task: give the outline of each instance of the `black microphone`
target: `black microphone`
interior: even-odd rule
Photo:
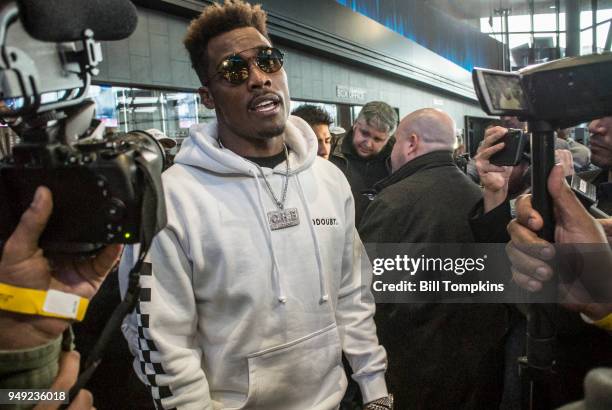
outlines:
[[[106,41],[123,39],[127,37],[135,30],[138,18],[135,6],[128,0],[18,0],[20,18],[27,32],[33,37],[41,41],[56,42],[76,41],[83,38],[83,32],[87,29],[91,29],[94,33],[94,39]]]

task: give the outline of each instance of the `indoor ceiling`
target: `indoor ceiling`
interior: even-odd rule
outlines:
[[[513,15],[520,15],[529,14],[529,0],[422,0],[427,4],[448,14],[462,20],[474,20],[492,15],[495,9],[506,8],[510,8]],[[554,12],[555,0],[534,0],[534,5],[536,14]],[[598,9],[608,9],[612,8],[612,0],[598,0]],[[591,10],[591,0],[581,0],[582,10]],[[560,0],[561,10],[563,12],[565,8],[565,0]]]

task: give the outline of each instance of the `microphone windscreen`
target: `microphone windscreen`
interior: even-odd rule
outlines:
[[[76,41],[83,38],[83,31],[90,28],[94,33],[95,40],[109,41],[123,39],[127,37],[135,30],[138,18],[135,6],[128,0],[19,0],[18,2],[21,20],[27,32],[33,37],[41,41],[56,42]]]

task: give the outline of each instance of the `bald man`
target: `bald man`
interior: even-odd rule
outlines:
[[[454,121],[446,114],[440,110],[432,109],[422,109],[407,115],[401,122],[396,133],[397,146],[393,149],[390,157],[391,159],[392,173],[394,173],[407,163],[418,157],[434,151],[448,152],[452,152],[456,138]]]
[[[452,304],[378,304],[375,318],[380,342],[388,352],[389,362],[387,376],[390,389],[394,392],[397,409],[496,409],[501,397],[503,362],[502,349],[506,326],[506,308],[500,305]],[[453,243],[474,242],[467,215],[481,197],[480,189],[454,165],[452,151],[455,138],[455,123],[446,113],[435,109],[422,109],[409,114],[400,122],[391,156],[392,175],[375,185],[377,195],[365,212],[359,231],[365,243]],[[423,246],[414,253],[418,257],[423,253],[435,257]]]
[[[453,146],[455,141],[455,123],[444,111],[428,108],[413,112],[402,119],[395,134],[396,141],[390,156],[392,174],[374,186],[378,194],[367,209],[360,227],[360,233],[371,242],[472,242],[473,238],[468,224],[467,216],[470,209],[481,197],[481,192],[478,186],[473,183],[455,166],[452,157]]]

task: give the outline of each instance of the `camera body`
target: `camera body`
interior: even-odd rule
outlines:
[[[148,174],[159,173],[160,161],[153,158],[153,162],[139,161],[148,144],[156,144],[155,140],[141,132],[131,132],[100,142],[89,144],[77,144],[73,147],[58,143],[44,145],[23,143],[16,146],[12,155],[0,163],[0,195],[2,199],[0,207],[0,237],[7,238],[15,228],[21,215],[28,207],[38,186],[46,186],[53,194],[53,212],[41,240],[42,248],[60,250],[68,245],[74,246],[79,243],[83,246],[104,243],[137,243],[140,237],[143,208],[150,199],[146,197],[156,192],[148,193],[141,188],[148,186],[146,172],[139,171],[143,164],[150,168]],[[163,196],[155,200],[163,203]]]
[[[483,110],[490,115],[501,116],[516,116],[523,120],[545,121],[557,128],[564,128],[610,115],[612,111],[612,82],[609,74],[612,70],[612,53],[606,53],[567,58],[524,68],[517,72],[507,72],[478,68],[473,69],[473,81],[476,93]]]
[[[0,0],[3,5],[0,9],[0,118],[20,136],[20,142],[14,146],[10,155],[0,160],[0,241],[9,238],[24,211],[29,207],[37,187],[42,186],[49,188],[53,197],[53,211],[40,241],[41,247],[47,251],[63,253],[85,253],[97,250],[104,244],[148,242],[166,223],[165,205],[161,177],[165,158],[163,149],[154,137],[142,131],[103,136],[103,125],[95,118],[95,104],[85,98],[93,75],[97,74],[97,65],[102,59],[100,44],[95,41],[96,33],[92,30],[87,16],[60,31],[66,42],[40,40],[30,35],[30,31],[40,32],[32,21],[48,21],[42,16],[37,16],[39,2],[30,2],[32,7],[20,9],[10,0]],[[120,1],[116,5],[124,5],[125,14],[132,14],[130,28],[118,27],[119,35],[99,24],[102,37],[117,39],[125,37],[135,28],[136,12],[132,3]],[[54,13],[53,8],[46,7],[46,13]],[[29,10],[30,16],[21,15]]]
[[[493,164],[499,166],[515,166],[520,162],[528,148],[528,135],[519,129],[508,129],[508,132],[497,142],[499,143],[503,142],[505,144],[503,149],[491,156],[490,161]]]

